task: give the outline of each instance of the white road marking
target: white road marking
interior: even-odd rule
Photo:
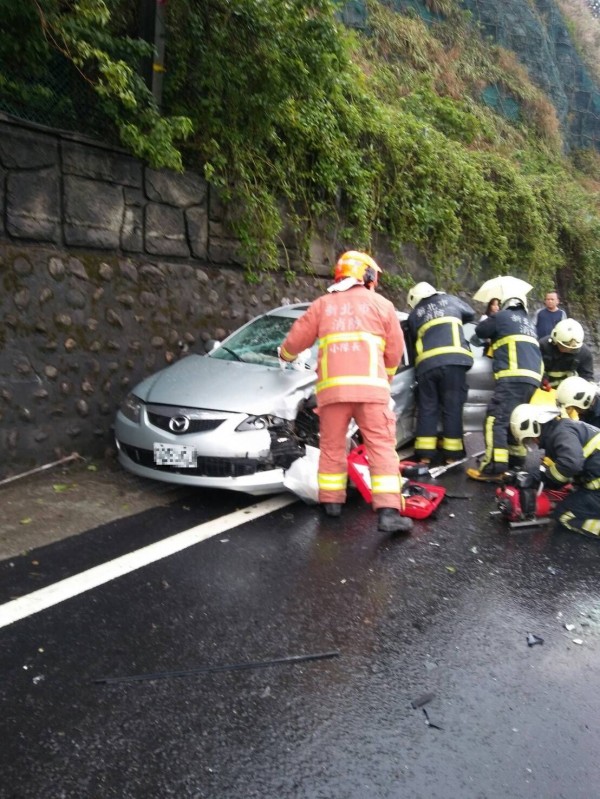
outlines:
[[[282,494],[260,503],[199,525],[148,546],[87,570],[0,606],[0,628],[4,627],[96,587],[183,550],[209,538],[280,509],[298,501],[298,498],[289,494]]]

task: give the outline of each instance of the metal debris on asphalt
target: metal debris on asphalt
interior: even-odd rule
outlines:
[[[528,633],[527,638],[527,643],[529,647],[531,647],[537,644],[543,644],[545,640],[541,637],[530,633]]]
[[[411,701],[411,708],[416,709],[425,705],[432,701],[436,695],[433,693],[426,693],[422,695]]]
[[[442,730],[442,728],[435,724],[430,721],[428,714],[425,708],[424,707],[422,708],[425,718],[425,722],[428,727],[439,730]]]
[[[264,661],[246,662],[194,668],[190,669],[158,672],[118,677],[108,677],[98,678],[92,681],[97,684],[113,684],[125,682],[148,681],[176,677],[186,676],[223,671],[244,670],[286,664],[291,664],[309,661],[335,658],[341,656],[339,651],[328,652],[303,655],[296,655]]]

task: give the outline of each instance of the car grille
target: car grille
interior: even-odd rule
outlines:
[[[168,466],[157,466],[154,462],[154,455],[153,451],[135,447],[120,442],[121,449],[131,460],[140,465],[157,471],[170,472],[175,472],[192,476],[217,477],[240,477],[250,475],[273,468],[273,465],[263,464],[254,459],[229,459],[205,457],[198,457],[196,468],[175,468]]]
[[[225,420],[221,419],[196,419],[190,418],[188,428],[184,431],[174,431],[169,428],[169,421],[173,418],[173,414],[165,415],[148,412],[148,417],[150,424],[162,430],[176,434],[183,434],[187,435],[191,433],[207,432],[216,429]]]

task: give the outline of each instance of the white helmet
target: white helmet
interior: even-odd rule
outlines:
[[[567,318],[557,323],[551,333],[551,339],[555,345],[559,345],[567,349],[575,351],[581,348],[584,340],[584,332],[580,323],[573,319]]]
[[[560,412],[560,408],[547,405],[523,404],[519,404],[512,412],[510,418],[510,430],[516,440],[520,445],[525,439],[532,438],[538,438],[541,433],[541,425],[559,416]]]
[[[439,293],[432,285],[426,282],[419,282],[408,292],[407,301],[409,307],[414,308],[420,301],[433,295]]]
[[[504,310],[504,309],[522,306],[526,310],[528,309],[526,297],[523,293],[523,296],[502,298],[501,303],[501,309]]]
[[[571,376],[566,378],[561,382],[556,391],[556,401],[560,406],[569,407],[575,407],[586,411],[591,405],[597,394],[597,388],[595,384],[589,382],[583,378],[578,376]]]

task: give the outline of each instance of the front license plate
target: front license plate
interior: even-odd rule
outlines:
[[[197,464],[197,456],[193,447],[185,445],[154,443],[154,461],[157,466],[169,466],[183,468],[195,468]]]

